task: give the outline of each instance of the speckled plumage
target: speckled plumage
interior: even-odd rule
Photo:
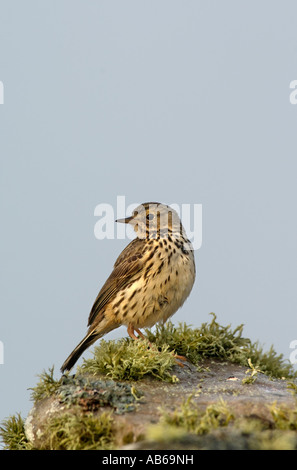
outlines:
[[[88,330],[87,334],[62,365],[61,371],[70,370],[84,350],[105,334],[121,325],[127,325],[128,333],[132,338],[136,339],[134,331],[143,336],[139,329],[145,327],[150,327],[159,322],[164,322],[176,312],[182,305],[190,293],[195,279],[195,265],[192,247],[186,237],[184,229],[176,212],[168,206],[158,203],[144,203],[135,210],[132,216],[118,221],[132,224],[138,236],[122,252],[115,262],[113,270],[98,294],[90,313],[88,321]]]

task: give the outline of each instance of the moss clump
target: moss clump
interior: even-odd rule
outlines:
[[[264,352],[262,347],[260,346],[258,342],[250,343],[250,347],[247,351],[247,356],[250,350],[250,358],[252,363],[256,369],[269,376],[277,378],[290,378],[297,377],[297,373],[294,369],[293,365],[287,361],[283,359],[283,354],[277,354],[272,345],[267,352]]]
[[[101,340],[100,345],[94,348],[94,357],[90,359],[85,359],[82,365],[79,369],[80,373],[86,373],[95,375],[99,373],[103,374],[115,380],[140,380],[145,376],[150,375],[160,380],[172,382],[177,380],[175,376],[170,374],[172,367],[176,364],[176,360],[173,354],[165,343],[159,350],[154,347],[148,347],[147,341],[135,341],[127,339],[122,339],[117,341],[109,341]]]
[[[213,320],[209,323],[204,323],[198,328],[191,328],[184,323],[180,323],[176,328],[170,321],[163,325],[157,325],[154,333],[150,330],[146,330],[148,339],[160,347],[167,345],[170,350],[174,350],[176,354],[186,356],[193,364],[198,364],[201,359],[206,357],[217,358],[246,365],[248,365],[249,358],[255,368],[259,368],[262,372],[277,378],[297,376],[293,366],[285,361],[282,354],[278,356],[272,346],[268,352],[264,353],[258,343],[252,343],[251,340],[242,336],[243,329],[243,325],[239,325],[233,331],[230,325],[224,327],[218,324],[216,320],[216,315],[212,312]]]
[[[292,394],[297,397],[297,383],[295,383],[291,381],[289,381],[287,385],[288,389],[291,390]]]
[[[249,436],[249,444],[251,448],[262,450],[297,450],[297,401],[295,407],[289,407],[286,405],[278,405],[276,401],[270,405],[266,405],[270,413],[270,418],[269,422],[258,419],[247,419],[247,418],[235,421],[235,426],[242,434],[244,433]]]
[[[271,419],[262,419],[258,417],[238,417],[226,403],[221,399],[202,410],[193,402],[192,394],[174,411],[163,410],[159,423],[149,427],[146,438],[152,441],[165,442],[168,435],[167,441],[183,441],[188,435],[188,440],[193,436],[211,436],[210,440],[197,439],[193,440],[195,448],[238,448],[268,450],[280,449],[297,450],[297,401],[294,408],[274,403],[267,406]]]
[[[250,368],[246,370],[246,376],[243,380],[242,378],[242,384],[250,384],[254,383],[257,379],[258,375],[258,373],[262,373],[262,372],[259,367],[260,366],[254,366],[249,357],[248,361],[249,367]]]
[[[111,449],[113,445],[113,421],[111,413],[103,413],[95,418],[90,414],[79,414],[65,413],[48,420],[43,431],[44,440],[41,448],[36,449],[39,450],[92,450]],[[25,433],[24,421],[19,414],[3,421],[0,429],[0,433],[6,450],[36,450],[27,439]]]
[[[247,382],[253,382],[257,376],[256,372],[260,372],[277,378],[297,376],[292,365],[284,360],[282,354],[278,355],[272,346],[268,352],[264,352],[257,342],[253,344],[250,339],[243,337],[243,325],[239,325],[233,330],[230,325],[222,326],[216,321],[216,315],[212,313],[212,320],[208,323],[204,323],[198,328],[192,328],[184,323],[174,326],[170,321],[163,325],[157,325],[154,333],[151,329],[146,329],[147,339],[154,344],[150,348],[146,340],[135,341],[125,338],[115,341],[107,341],[103,340],[93,349],[93,358],[84,360],[82,366],[78,368],[79,373],[102,374],[115,380],[140,380],[145,376],[150,375],[160,380],[173,382],[177,379],[171,373],[172,367],[177,364],[173,352],[186,357],[191,362],[196,365],[204,358],[216,358],[233,362],[246,366],[252,364],[253,373],[247,378]],[[33,389],[32,397],[34,401],[50,396],[60,387],[61,383],[53,378],[53,368],[49,368],[49,372],[44,371],[41,375],[38,383]]]
[[[110,413],[103,413],[98,417],[94,418],[92,414],[78,414],[66,413],[49,420],[44,431],[46,439],[42,449],[55,450],[94,450],[111,449],[113,445],[113,420]]]
[[[111,406],[115,412],[128,411],[138,397],[132,385],[127,396],[127,390],[123,388],[123,393],[109,395],[108,384],[111,380],[104,381],[106,394],[102,396],[102,384],[96,374],[103,374],[113,380],[139,380],[147,376],[171,382],[177,381],[171,370],[176,364],[174,353],[185,356],[196,365],[204,358],[216,358],[241,364],[250,368],[245,382],[252,383],[256,378],[258,373],[263,373],[276,377],[296,377],[293,366],[284,361],[282,355],[277,355],[272,346],[266,354],[259,345],[242,336],[243,324],[232,330],[230,325],[223,327],[217,323],[216,317],[213,313],[211,323],[203,323],[200,328],[191,328],[184,323],[176,326],[169,322],[162,326],[156,326],[154,332],[147,330],[148,339],[153,345],[149,346],[147,341],[124,339],[116,341],[102,341],[94,350],[94,357],[84,361],[75,377],[65,376],[59,380],[54,380],[54,367],[39,375],[39,381],[32,391],[31,397],[35,401],[54,395],[63,403],[76,406],[75,413],[67,413],[48,421],[44,432],[46,440],[45,449],[104,449],[116,445],[113,439],[113,419],[111,415],[100,414],[100,418],[95,418],[85,412],[95,409],[99,406]],[[249,448],[297,448],[297,406],[290,410],[273,403],[270,410],[271,418],[269,425],[260,420],[235,419],[231,410],[221,401],[208,406],[204,411],[197,408],[189,397],[180,408],[171,413],[164,413],[158,427],[159,436],[172,436],[173,440],[189,435],[197,437],[213,436],[214,432],[229,432],[230,428],[244,439],[244,444]],[[6,449],[32,449],[32,445],[27,440],[24,429],[24,422],[19,414],[3,421],[0,429],[0,433]],[[297,394],[296,382],[288,382],[293,394]],[[232,438],[228,437],[232,448]],[[119,388],[112,392],[121,392]]]
[[[277,401],[268,407],[275,425],[276,429],[283,430],[292,430],[297,431],[297,401],[295,408],[290,408],[282,406],[277,405]]]
[[[28,450],[33,449],[31,445],[28,441],[25,434],[24,423],[23,417],[18,413],[14,416],[12,416],[2,421],[0,428],[0,435],[2,439],[4,444],[4,448],[8,450]]]
[[[42,447],[37,450],[93,450],[112,449],[114,442],[113,421],[111,413],[103,413],[99,416],[95,417],[91,414],[79,414],[65,413],[48,420],[43,431],[44,440]],[[0,434],[4,443],[5,450],[34,450],[33,446],[26,438],[24,426],[24,421],[19,414],[3,421],[0,430]]]
[[[32,390],[31,399],[35,402],[44,398],[46,398],[52,395],[57,391],[61,384],[61,380],[55,380],[53,376],[54,372],[54,365],[48,372],[44,370],[39,376],[38,374],[39,380],[35,387],[29,388],[29,390]]]
[[[224,401],[221,399],[216,403],[207,406],[203,412],[192,402],[192,394],[180,407],[173,412],[169,413],[164,411],[160,422],[170,426],[182,428],[189,432],[200,435],[200,434],[204,434],[219,427],[227,426],[230,421],[234,419],[234,416]]]

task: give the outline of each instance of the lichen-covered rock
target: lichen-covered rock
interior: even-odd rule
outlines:
[[[75,376],[69,376],[54,379],[54,368],[41,374],[39,382],[32,390],[33,406],[25,422],[20,416],[8,418],[0,427],[0,433],[7,449],[110,449],[127,448],[160,449],[241,449],[297,449],[297,398],[296,371],[272,347],[265,353],[259,345],[242,336],[243,324],[234,329],[219,325],[215,315],[211,314],[213,318],[209,324],[203,323],[200,328],[192,328],[183,323],[177,327],[169,322],[156,328],[154,332],[146,330],[148,341],[123,339],[115,341],[102,340],[94,349],[93,358],[83,361]],[[187,357],[182,367],[176,363],[176,355]]]
[[[129,444],[137,448],[247,448],[251,445],[243,432],[236,428],[235,423],[242,418],[260,422],[268,429],[273,427],[274,421],[271,411],[271,406],[276,403],[280,406],[290,409],[296,408],[296,399],[288,389],[286,380],[272,379],[260,372],[252,383],[245,383],[248,368],[241,365],[213,359],[202,360],[198,368],[186,361],[183,368],[177,365],[173,369],[178,380],[174,383],[158,381],[150,376],[137,383],[121,383],[97,377],[82,376],[65,378],[52,396],[37,401],[28,415],[25,428],[27,437],[34,448],[45,448],[47,424],[54,417],[72,413],[86,414],[91,411],[93,417],[100,416],[101,412],[112,411],[113,431],[113,447],[117,448]],[[158,432],[158,423],[164,423],[164,415],[168,416],[172,413],[174,422],[174,414],[190,396],[192,409],[196,408],[202,413],[209,407],[221,401],[232,418],[229,425],[223,423],[218,411],[214,413],[215,419],[219,418],[218,425],[213,419],[202,432],[186,432],[183,427],[172,437],[171,433]]]
[[[34,448],[42,448],[46,447],[47,440],[48,426],[51,420],[63,417],[63,415],[67,415],[67,417],[71,414],[83,416],[86,412],[91,412],[95,416],[97,411],[113,411],[114,415],[130,412],[135,410],[137,401],[141,395],[134,386],[127,383],[121,383],[101,378],[84,375],[76,376],[62,376],[59,387],[56,387],[52,395],[36,401],[33,407],[29,413],[25,423],[25,432],[28,439]]]

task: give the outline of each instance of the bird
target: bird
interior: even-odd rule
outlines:
[[[125,247],[116,260],[112,271],[99,292],[89,314],[87,334],[66,359],[61,367],[61,372],[70,371],[84,351],[96,341],[111,331],[122,325],[126,326],[128,335],[134,340],[145,337],[140,330],[144,328],[149,328],[158,323],[164,324],[183,304],[188,297],[194,284],[196,272],[193,247],[187,236],[178,214],[173,208],[165,204],[157,202],[145,202],[136,207],[131,216],[116,220],[117,223],[131,224],[137,236]]]

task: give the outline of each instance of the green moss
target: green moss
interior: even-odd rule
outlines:
[[[202,358],[216,358],[242,364],[249,367],[246,382],[252,383],[260,372],[275,377],[293,378],[297,376],[292,365],[283,360],[283,355],[277,355],[272,346],[267,353],[258,344],[243,336],[243,324],[233,329],[229,325],[225,327],[218,324],[215,314],[211,314],[213,319],[197,328],[192,328],[184,323],[176,326],[169,322],[162,326],[157,325],[154,331],[146,330],[148,340],[153,343],[150,348],[147,341],[124,339],[113,341],[102,340],[94,350],[93,359],[84,360],[75,378],[68,377],[55,381],[53,367],[39,375],[39,380],[36,386],[32,388],[32,399],[36,401],[56,394],[62,402],[68,403],[69,397],[78,399],[78,405],[92,406],[106,399],[116,412],[121,410],[122,397],[88,397],[89,375],[103,374],[113,380],[140,380],[146,376],[151,376],[159,380],[174,382],[178,379],[172,374],[172,369],[176,364],[175,354],[185,356],[198,367]],[[270,408],[271,418],[270,428],[262,421],[234,419],[232,412],[222,400],[209,406],[203,411],[195,407],[190,396],[175,412],[164,412],[157,429],[152,428],[152,432],[165,436],[170,434],[175,440],[178,436],[189,434],[197,436],[207,435],[217,429],[229,429],[230,426],[243,436],[248,436],[248,447],[256,448],[297,448],[297,406],[289,410],[274,404]],[[86,413],[69,414],[49,420],[46,432],[49,437],[47,441],[47,448],[71,449],[96,448],[110,448],[114,443],[112,436],[113,421],[111,415],[102,414],[100,420]],[[0,433],[6,449],[31,449],[32,447],[25,437],[23,418],[18,414],[3,421],[0,429]],[[125,389],[123,406],[126,412],[133,403],[129,401],[131,397],[138,398],[133,386],[127,398]],[[297,390],[296,383],[292,381],[287,384],[296,396]],[[66,385],[75,389],[68,397]]]
[[[187,438],[188,434],[187,430],[182,427],[180,427],[162,422],[157,423],[159,424],[154,424],[149,426],[146,433],[145,438],[150,441],[167,444],[174,441],[179,442],[186,438]]]
[[[276,419],[275,421],[271,415],[271,421],[267,421],[256,418],[240,418],[235,420],[234,425],[233,435],[245,436],[248,448],[254,450],[297,450],[297,436],[296,432],[291,430],[286,426],[282,429],[280,422]],[[283,407],[277,407],[279,413],[283,413],[284,409]]]
[[[192,401],[192,396],[191,394],[185,402],[179,408],[172,412],[163,411],[161,422],[166,425],[173,426],[185,429],[187,431],[198,435],[207,433],[211,430],[215,429],[219,427],[227,426],[230,421],[234,419],[234,417],[225,402],[221,399],[217,402],[206,407],[205,411],[201,411]]]
[[[207,448],[205,441],[201,441],[200,437],[207,435],[212,434],[215,429],[228,427],[229,422],[234,421],[234,416],[224,401],[220,399],[219,401],[206,407],[205,411],[198,407],[192,400],[193,396],[191,394],[180,406],[173,411],[161,410],[161,417],[159,423],[149,426],[145,437],[150,441],[156,442],[167,445],[170,443],[174,445],[192,445],[194,450],[200,446]]]
[[[243,325],[239,325],[233,330],[230,325],[223,327],[216,321],[216,315],[212,313],[212,320],[208,323],[204,323],[198,328],[192,328],[184,323],[174,326],[170,321],[163,325],[156,325],[155,331],[147,329],[145,334],[153,346],[149,347],[146,341],[135,341],[125,338],[115,341],[107,341],[103,340],[93,349],[93,358],[83,360],[82,366],[78,368],[78,373],[103,374],[115,380],[140,380],[145,376],[151,375],[157,379],[174,382],[177,378],[170,372],[176,363],[173,353],[184,356],[191,362],[199,367],[199,362],[204,358],[216,358],[242,364],[250,367],[250,375],[246,381],[251,383],[257,378],[257,373],[261,372],[274,377],[296,377],[297,373],[291,364],[283,359],[283,355],[277,355],[272,346],[267,353],[257,343],[252,343],[250,339],[243,337]],[[33,389],[32,397],[34,401],[49,396],[57,390],[62,382],[53,379],[53,368],[49,368],[49,372],[43,371],[37,384]]]
[[[100,344],[94,348],[93,358],[85,360],[79,370],[82,373],[86,373],[95,375],[99,373],[107,376],[115,380],[139,380],[148,375],[152,376],[160,380],[172,382],[177,380],[175,376],[170,374],[170,371],[176,363],[173,353],[169,351],[168,345],[163,345],[159,350],[154,347],[148,347],[147,341],[135,341],[128,339],[121,339],[117,341],[109,341],[101,340]]]
[[[292,430],[297,431],[297,402],[294,408],[290,407],[280,406],[275,402],[269,406],[269,410],[271,414],[276,429],[283,430]]]
[[[38,374],[39,380],[35,387],[29,388],[29,390],[32,390],[31,399],[35,402],[42,399],[50,396],[59,388],[61,384],[61,380],[55,380],[53,376],[54,372],[54,365],[48,372],[44,370],[39,376]]]
[[[272,377],[279,378],[290,378],[297,377],[297,373],[294,369],[293,365],[288,361],[283,359],[283,354],[277,354],[272,345],[267,352],[264,352],[262,347],[257,342],[250,344],[250,358],[254,366],[262,370],[261,372]]]
[[[98,417],[94,418],[92,414],[81,414],[66,413],[49,419],[43,431],[44,441],[43,440],[42,450],[89,450],[112,449],[114,440],[113,435],[113,419],[111,413],[103,413]],[[24,426],[24,422],[20,415],[18,414],[3,421],[0,430],[0,434],[4,444],[4,448],[8,450],[33,450],[32,446],[28,441],[25,434]]]
[[[193,397],[191,394],[183,403],[180,407],[172,411],[163,410],[161,416],[159,423],[150,427],[146,437],[151,440],[161,442],[166,441],[163,436],[168,436],[168,441],[180,440],[184,439],[186,435],[193,436],[211,435],[214,440],[222,441],[226,447],[233,448],[238,444],[240,448],[265,450],[284,449],[297,449],[297,401],[295,407],[290,407],[283,405],[278,405],[277,402],[267,406],[270,413],[270,419],[262,419],[259,417],[238,417],[226,403],[221,399],[202,410],[193,401]],[[196,439],[195,444],[198,448],[205,445],[205,441]],[[207,445],[216,446],[215,441],[208,441]],[[217,429],[221,430],[220,434],[215,434]]]
[[[110,413],[103,413],[98,417],[94,418],[92,414],[78,414],[66,413],[49,420],[44,431],[46,438],[43,449],[56,450],[99,450],[112,448],[113,444],[113,420]]]
[[[0,428],[0,435],[2,439],[4,444],[4,448],[8,450],[30,450],[32,447],[28,441],[25,434],[24,423],[23,417],[18,413],[14,416],[12,416],[2,421]]]
[[[216,320],[216,315],[212,313],[212,319],[211,323],[204,323],[198,328],[192,328],[184,323],[180,323],[176,328],[170,321],[163,325],[157,325],[154,333],[150,330],[146,330],[147,338],[161,348],[166,344],[170,350],[174,350],[176,354],[186,356],[193,364],[199,364],[199,361],[204,358],[217,358],[246,365],[250,359],[254,367],[259,369],[264,373],[278,378],[285,377],[292,377],[297,375],[292,365],[284,360],[282,354],[278,355],[272,346],[269,351],[265,353],[258,343],[252,343],[251,340],[242,336],[243,330],[243,325],[238,326],[232,330],[230,325],[223,327]]]
[[[163,325],[156,325],[155,333],[147,329],[146,332],[149,340],[155,343],[160,347],[166,344],[179,355],[186,356],[192,363],[196,364],[204,357],[220,357],[221,359],[238,360],[242,357],[242,350],[247,347],[249,340],[241,337],[243,326],[241,325],[232,331],[230,326],[224,327],[220,326],[216,321],[216,317],[213,313],[213,320],[209,323],[204,323],[198,328],[192,328],[185,323],[181,323],[176,327],[170,321]]]
[[[292,394],[297,397],[297,383],[292,382],[294,381],[289,381],[287,385],[288,389],[291,390]]]
[[[42,449],[55,450],[82,450],[105,449],[111,449],[113,442],[113,421],[111,413],[103,413],[98,417],[94,418],[92,414],[79,414],[65,413],[61,415],[53,418],[48,421],[43,432],[45,439]],[[4,444],[4,448],[8,450],[33,450],[32,446],[28,441],[25,434],[24,426],[24,422],[20,415],[18,414],[3,421],[0,430],[0,434]]]
[[[259,367],[260,366],[254,366],[249,357],[248,361],[249,367],[250,368],[246,370],[246,376],[243,380],[242,378],[242,384],[251,384],[255,382],[258,376],[258,373],[262,373],[262,372]]]

